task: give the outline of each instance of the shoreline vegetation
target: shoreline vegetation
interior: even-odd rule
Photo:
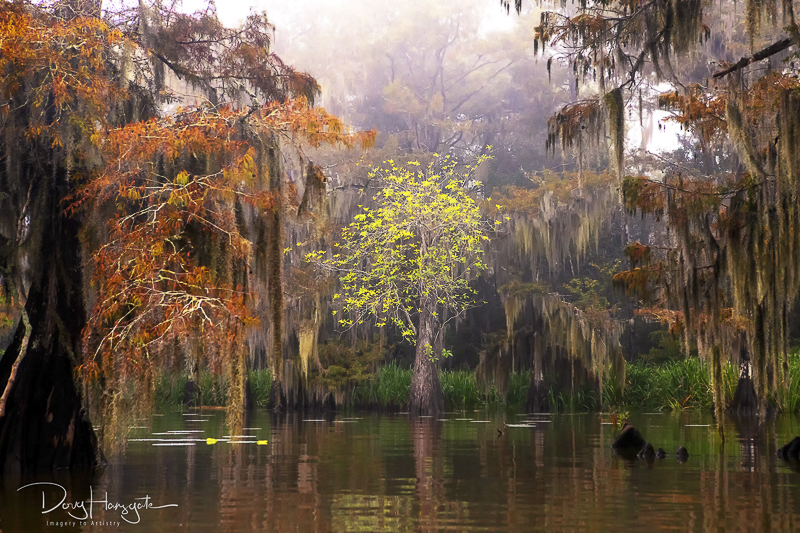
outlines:
[[[547,392],[545,406],[549,412],[626,412],[640,410],[665,411],[696,410],[711,410],[713,406],[713,394],[709,372],[705,364],[696,358],[655,363],[641,361],[626,364],[626,383],[623,391],[612,379],[604,382],[602,404],[597,391],[587,386],[559,392],[550,387]],[[516,410],[525,410],[530,375],[527,371],[510,374],[505,397],[493,386],[486,390],[478,385],[475,370],[441,370],[440,376],[447,409],[506,408]],[[391,363],[382,367],[368,378],[360,380],[346,390],[338,391],[345,401],[336,408],[399,411],[407,409],[412,370]],[[187,377],[162,375],[155,383],[155,406],[159,411],[183,407]],[[202,372],[199,382],[200,405],[210,407],[227,405],[227,384],[222,377]],[[800,351],[795,350],[789,356],[790,387],[781,411],[792,413],[800,411]],[[269,370],[252,370],[249,375],[255,408],[270,408],[272,378]],[[723,367],[723,391],[726,406],[732,402],[738,380],[738,370],[731,365]],[[771,405],[777,403],[771,398]]]

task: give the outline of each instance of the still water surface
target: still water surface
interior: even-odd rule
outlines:
[[[725,452],[720,453],[720,439],[713,419],[704,413],[634,414],[630,418],[650,443],[669,452],[666,459],[652,461],[619,459],[609,447],[615,432],[602,415],[535,415],[476,412],[449,413],[440,419],[390,415],[336,413],[319,417],[255,413],[246,423],[242,435],[230,437],[221,412],[159,414],[131,431],[126,453],[114,459],[100,476],[90,480],[67,475],[5,483],[0,496],[0,532],[26,531],[375,531],[420,530],[483,531],[660,530],[791,531],[800,529],[800,477],[797,466],[775,458],[775,449],[800,433],[797,417],[782,416],[759,424],[727,420]],[[683,464],[675,459],[677,446],[686,445],[691,457]],[[83,517],[91,499],[92,516],[84,524],[69,515]],[[34,485],[17,491],[24,484],[46,481],[52,485]]]

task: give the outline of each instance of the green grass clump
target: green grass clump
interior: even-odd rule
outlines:
[[[272,382],[272,376],[269,369],[262,369],[260,370],[253,370],[249,373],[251,389],[253,394],[253,399],[256,407],[263,408],[267,408],[270,402]]]
[[[709,374],[705,365],[698,358],[688,358],[684,360],[654,365],[640,362],[626,365],[626,385],[623,393],[611,383],[605,389],[604,404],[631,409],[674,410],[691,409],[710,409],[713,399]]]
[[[556,392],[551,386],[548,390],[547,397],[547,403],[551,411],[556,412],[592,412],[596,411],[600,408],[599,397],[597,391],[585,385],[577,388],[574,392],[564,391]]]
[[[227,405],[228,389],[228,381],[222,376],[205,372],[201,372],[198,385],[200,394],[200,403],[204,406],[223,406]]]
[[[412,373],[411,369],[401,368],[393,362],[382,367],[370,378],[359,382],[353,388],[348,403],[352,406],[364,407],[377,405],[386,408],[399,408],[408,402]]]
[[[177,375],[162,374],[156,380],[154,394],[155,408],[161,410],[174,410],[182,407],[188,378],[185,374]],[[226,406],[228,396],[228,382],[224,377],[206,372],[201,372],[198,385],[200,390],[200,403],[204,406]],[[250,371],[250,382],[256,407],[268,407],[272,382],[271,372],[267,369]]]
[[[187,378],[187,375],[174,375],[162,374],[155,380],[154,401],[155,407],[160,410],[173,409],[182,405]]]
[[[790,413],[795,413],[800,412],[800,349],[796,348],[788,354],[788,374],[786,377],[786,389],[773,391],[768,397],[770,404],[775,405],[779,411]]]
[[[439,376],[448,409],[472,409],[482,404],[482,395],[478,388],[475,372],[467,371],[449,371],[445,370],[440,372]]]
[[[513,372],[510,377],[507,395],[505,402],[508,407],[518,409],[522,409],[525,405],[527,398],[529,385],[530,385],[530,372]]]
[[[626,384],[623,392],[616,383],[610,381],[605,384],[603,396],[605,408],[629,410],[710,410],[713,405],[713,395],[709,373],[707,366],[697,358],[692,357],[683,360],[654,364],[643,362],[632,363],[626,366]],[[738,377],[735,367],[726,364],[723,368],[723,391],[726,403],[731,401],[738,382]]]
[[[789,383],[786,397],[783,402],[785,411],[792,413],[800,412],[800,350],[795,350],[789,354],[788,360],[789,364]]]

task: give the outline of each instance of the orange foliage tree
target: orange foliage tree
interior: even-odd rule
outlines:
[[[72,366],[80,360],[80,337],[86,321],[82,284],[80,246],[77,236],[80,221],[64,216],[65,199],[77,178],[99,161],[97,135],[118,120],[129,93],[115,80],[113,67],[114,49],[125,42],[122,33],[76,9],[64,10],[59,6],[33,6],[18,2],[0,3],[0,158],[0,276],[5,296],[22,308],[8,347],[0,362],[0,466],[6,473],[96,464],[96,440],[73,381]]]
[[[87,334],[87,357],[81,369],[86,378],[103,377],[106,389],[120,389],[131,383],[147,383],[176,352],[196,352],[212,370],[226,373],[231,379],[231,409],[240,411],[244,397],[245,353],[244,326],[259,321],[248,305],[248,278],[256,252],[245,225],[243,211],[269,217],[293,200],[273,180],[283,180],[275,163],[280,138],[317,145],[324,143],[351,146],[357,141],[369,145],[373,134],[349,134],[339,120],[319,108],[312,108],[303,97],[240,109],[204,105],[165,118],[136,123],[109,132],[103,142],[106,164],[80,193],[79,198],[100,215],[106,229],[93,256],[97,295]],[[189,348],[187,339],[199,344]]]
[[[279,247],[281,235],[280,210],[294,188],[285,186],[280,151],[291,145],[302,155],[301,145],[372,143],[373,133],[350,135],[340,121],[310,104],[319,89],[311,76],[296,72],[268,50],[272,28],[262,15],[253,15],[238,29],[223,28],[211,8],[188,16],[172,11],[158,2],[100,16],[99,2],[0,3],[0,158],[0,286],[24,308],[0,366],[0,461],[9,469],[21,471],[96,464],[99,455],[96,438],[72,374],[76,367],[105,416],[101,423],[111,422],[130,399],[131,385],[152,385],[152,371],[171,342],[205,355],[217,370],[224,362],[235,386],[231,406],[241,409],[243,376],[242,327],[255,319],[248,313],[249,275],[254,253],[246,223],[267,227],[268,240]],[[206,102],[159,119],[159,107],[182,99]],[[83,281],[84,252],[90,252],[91,287]],[[281,295],[279,264],[277,281],[271,280],[271,295]],[[179,80],[188,82],[189,95],[178,94]],[[318,181],[318,169],[309,163],[310,174]]]

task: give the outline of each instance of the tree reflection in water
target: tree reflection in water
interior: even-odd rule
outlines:
[[[795,417],[781,417],[756,423],[745,419],[731,419],[724,450],[711,417],[697,414],[639,415],[633,421],[649,442],[668,451],[668,458],[651,461],[620,459],[608,448],[615,431],[597,415],[557,416],[538,415],[520,416],[473,413],[445,414],[445,420],[394,415],[346,415],[336,412],[311,421],[302,416],[256,413],[242,432],[269,441],[268,445],[226,443],[223,413],[214,413],[202,423],[179,414],[153,418],[151,427],[134,436],[149,438],[167,431],[203,431],[180,436],[199,437],[195,445],[154,447],[151,442],[132,441],[98,479],[63,474],[55,480],[67,487],[69,501],[88,499],[90,484],[96,500],[107,492],[109,501],[127,502],[148,495],[154,504],[178,503],[178,507],[142,511],[142,524],[147,530],[246,531],[546,530],[668,528],[686,530],[740,529],[750,531],[791,530],[800,522],[800,478],[790,463],[775,459],[775,449],[800,432]],[[64,510],[41,515],[41,494],[6,483],[0,496],[0,531],[49,531],[46,520],[64,520]],[[119,513],[95,504],[94,519],[102,521],[119,521]],[[687,463],[678,463],[673,451],[684,444],[691,454]],[[220,438],[217,444],[206,445],[205,437]],[[517,427],[521,420],[534,427]]]

